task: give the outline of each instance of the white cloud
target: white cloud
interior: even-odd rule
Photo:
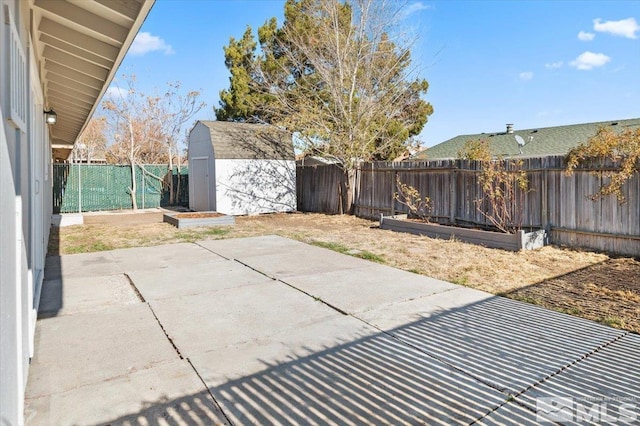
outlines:
[[[111,98],[111,99],[116,98],[126,98],[128,95],[128,90],[124,88],[121,88],[117,86],[110,86],[105,93],[104,97],[108,99]]]
[[[404,17],[408,17],[408,16],[421,11],[430,9],[433,7],[429,5],[428,5],[421,1],[417,1],[408,5],[402,12]]]
[[[579,40],[584,41],[592,41],[595,37],[595,35],[596,34],[583,31],[580,31],[577,36]]]
[[[545,68],[550,69],[555,69],[560,68],[564,65],[563,61],[556,61],[558,62],[547,63],[545,64]]]
[[[609,62],[611,58],[604,54],[600,53],[595,53],[588,51],[586,51],[579,56],[573,61],[569,64],[579,70],[590,70],[595,67],[599,67],[604,65]]]
[[[135,38],[128,52],[133,55],[140,56],[153,51],[161,51],[165,54],[171,54],[175,53],[171,45],[167,44],[163,39],[158,36],[155,36],[148,32],[139,32]]]
[[[534,73],[529,71],[527,72],[522,72],[519,74],[519,78],[524,81],[528,81],[532,79],[534,74]]]
[[[640,26],[633,17],[616,21],[608,21],[602,22],[600,18],[594,20],[594,30],[600,32],[608,33],[617,36],[633,39],[637,38],[636,32],[640,32]]]

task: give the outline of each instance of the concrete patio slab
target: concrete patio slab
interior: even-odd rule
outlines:
[[[453,284],[385,266],[368,262],[363,265],[346,272],[342,270],[325,272],[313,274],[291,276],[283,279],[288,284],[324,301],[329,304],[351,314],[359,313],[390,304],[460,288]]]
[[[496,297],[492,294],[460,286],[456,286],[454,289],[447,291],[417,298],[384,305],[376,309],[360,312],[357,317],[368,323],[372,324],[382,330],[391,330],[407,324],[456,309],[475,304]]]
[[[190,243],[181,243],[157,246],[121,249],[111,251],[114,261],[118,262],[118,266],[121,271],[153,270],[162,269],[177,265],[181,266],[190,265],[196,265],[203,266],[225,260],[225,259],[200,246]]]
[[[280,282],[272,280],[258,284],[234,288],[212,293],[149,301],[150,305],[181,354],[190,357],[197,353],[218,349],[227,346],[266,337],[287,330],[291,330],[338,315],[336,311]]]
[[[224,411],[234,424],[469,424],[475,419],[487,414],[504,400],[503,394],[383,334],[377,334],[284,362],[274,363],[253,374],[246,374],[234,380],[216,380],[211,378],[213,361],[204,357],[198,358],[193,362]]]
[[[290,277],[323,273],[329,271],[347,271],[362,267],[371,264],[371,262],[350,256],[334,252],[330,250],[312,246],[309,246],[303,250],[297,249],[266,255],[243,257],[236,258],[238,261],[273,278],[281,279],[286,281]]]
[[[640,418],[640,336],[630,333],[589,355],[541,383],[528,390],[511,401],[480,420],[477,424],[488,425],[520,424],[527,425],[552,423],[567,425],[600,424],[638,424]]]
[[[112,252],[98,252],[94,253],[87,253],[58,256],[55,255],[46,257],[45,266],[45,280],[60,279],[64,274],[64,278],[101,276],[118,274],[122,272],[113,256]]]
[[[245,238],[240,238],[225,240],[205,240],[197,242],[197,244],[228,259],[234,259],[265,255],[294,250],[304,250],[309,246],[301,242],[274,235]]]
[[[541,381],[599,348],[610,343],[626,333],[600,324],[545,309],[537,306],[489,295],[471,289],[462,288],[381,308],[384,312],[374,309],[359,316],[366,321],[383,329],[402,341],[452,365],[472,376],[512,395],[516,395],[535,383]]]
[[[607,414],[609,423],[629,424],[633,421],[640,422],[640,335],[628,333],[605,347],[599,349],[545,381],[535,386],[518,397],[516,401],[535,411],[539,398],[556,398],[570,395],[573,399],[573,414],[577,414],[577,404],[581,405],[580,410],[587,414],[593,410],[594,422],[607,423]]]
[[[371,262],[334,252],[330,250],[275,236],[243,238],[231,240],[203,241],[198,243],[225,258],[234,259],[273,278],[285,278],[298,275],[308,275],[330,271],[353,269],[371,264]]]
[[[98,311],[43,319],[38,321],[35,340],[36,350],[30,369],[39,373],[30,375],[26,398],[40,397],[62,392],[101,381],[112,379],[139,370],[143,370],[159,363],[177,359],[177,354],[165,336],[148,306],[142,302],[138,304]]]
[[[104,309],[114,306],[140,303],[140,300],[132,287],[128,278],[122,274],[116,275],[48,280],[43,282],[38,314],[39,318],[43,318]]]
[[[336,314],[330,317],[288,329],[278,331],[270,335],[239,343],[234,343],[209,351],[193,355],[189,357],[195,367],[210,386],[221,386],[231,380],[235,380],[265,371],[272,367],[282,364],[345,344],[378,334],[378,330],[352,317]]]
[[[554,422],[550,422],[542,423],[537,420],[536,412],[525,407],[512,400],[512,401],[507,402],[489,414],[477,420],[473,425],[492,426],[535,426],[543,424],[550,425],[558,425]]]
[[[640,337],[581,319],[387,267],[279,237],[261,237],[114,251],[87,255],[65,256],[50,260],[46,291],[62,290],[57,298],[43,297],[43,311],[59,302],[58,316],[37,321],[36,349],[27,386],[27,416],[31,424],[212,424],[229,420],[234,424],[535,424],[535,399],[564,392],[577,398],[598,395],[639,398]],[[137,290],[147,302],[136,302],[131,293]],[[124,275],[128,274],[135,289],[125,285]]]
[[[229,260],[225,260],[211,264],[205,264],[200,267],[195,267],[191,265],[178,265],[156,270],[139,270],[127,273],[128,275],[145,300],[156,300],[182,296],[195,295],[212,291],[217,291],[273,281],[273,280],[235,261]]]
[[[34,398],[27,399],[25,410],[25,422],[31,426],[102,424],[115,425],[159,425],[163,424],[180,425],[215,425],[228,423],[204,385],[187,361],[183,360],[176,360],[155,365],[143,370],[136,370],[109,380],[101,381],[68,390]]]

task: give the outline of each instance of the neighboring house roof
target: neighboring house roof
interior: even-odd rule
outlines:
[[[209,129],[216,159],[262,159],[285,160],[295,160],[292,136],[290,133],[266,125],[218,121],[199,121]]]
[[[621,132],[630,128],[634,129],[640,127],[640,118],[568,125],[533,129],[518,130],[514,129],[512,133],[488,133],[465,135],[460,135],[432,147],[415,155],[412,159],[436,159],[457,158],[467,141],[483,139],[489,142],[492,153],[497,156],[511,157],[516,156],[528,156],[565,155],[573,148],[587,141],[596,134],[599,128],[609,126],[616,132]],[[521,153],[515,138],[517,134],[526,142]]]

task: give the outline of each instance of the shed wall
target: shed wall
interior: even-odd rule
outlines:
[[[217,211],[224,214],[235,215],[255,214],[294,211],[296,207],[296,168],[295,161],[281,160],[254,160],[232,159],[220,159],[215,161],[215,186],[217,194]]]

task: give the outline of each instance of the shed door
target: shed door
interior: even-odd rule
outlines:
[[[193,169],[191,173],[194,179],[194,203],[193,201],[194,210],[199,211],[206,211],[210,210],[209,193],[210,184],[209,179],[209,172],[208,167],[209,161],[208,157],[192,158],[192,165]]]

